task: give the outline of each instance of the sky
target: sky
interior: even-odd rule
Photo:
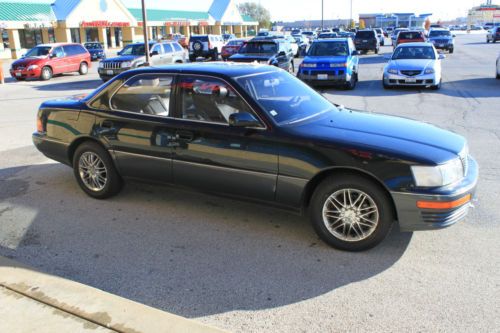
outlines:
[[[468,9],[486,2],[486,0],[352,0],[353,12],[353,18],[357,20],[358,14],[363,13],[404,12],[414,12],[418,14],[427,13],[433,13],[432,19],[436,21],[440,19],[445,20],[466,16]],[[251,2],[258,2],[270,11],[273,21],[288,21],[317,19],[321,19],[321,0],[255,0]],[[146,5],[152,8],[168,7],[173,9],[182,10],[207,11],[213,0],[184,0],[180,1],[158,0],[146,0]],[[324,0],[324,19],[350,18],[350,10],[351,0]],[[129,7],[140,7],[140,0],[121,0]],[[493,0],[493,3],[500,4],[500,0]],[[238,3],[245,2],[245,0],[234,0]]]

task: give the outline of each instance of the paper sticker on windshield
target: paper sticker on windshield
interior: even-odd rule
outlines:
[[[275,110],[271,110],[270,113],[273,117],[277,115],[278,114]]]

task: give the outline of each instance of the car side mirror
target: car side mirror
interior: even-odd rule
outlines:
[[[239,113],[234,113],[229,116],[229,125],[235,127],[261,127],[260,123],[251,113],[245,112],[241,112]]]
[[[446,58],[447,57],[443,54],[439,54],[439,59],[441,60]]]
[[[278,56],[286,56],[286,55],[285,51],[280,51],[278,54]]]
[[[51,58],[55,58],[59,56],[55,53],[51,53],[49,57]]]
[[[356,50],[355,49],[352,53],[353,56],[355,56],[359,55],[359,52]]]
[[[158,51],[152,51],[150,54],[150,56],[155,56],[159,54]]]

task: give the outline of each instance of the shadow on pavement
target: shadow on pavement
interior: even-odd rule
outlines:
[[[51,82],[46,84],[40,85],[35,86],[34,88],[40,91],[69,91],[83,89],[95,89],[100,86],[104,82],[101,80],[79,80],[81,81],[63,82]]]
[[[370,57],[366,57],[360,56],[359,60],[359,64],[361,65],[370,64],[378,64],[387,63],[388,61],[388,59],[386,59],[385,60],[384,55],[379,54],[379,55],[372,56]]]
[[[88,198],[78,187],[69,168],[60,164],[53,163],[2,169],[0,173],[2,199],[0,203],[0,220],[5,222],[0,228],[0,254],[48,273],[78,281],[121,296],[187,317],[197,317],[237,310],[257,310],[282,306],[317,297],[351,283],[368,279],[388,269],[400,259],[411,240],[411,234],[397,232],[397,226],[384,242],[374,249],[361,253],[347,253],[330,248],[318,239],[306,219],[283,211],[253,204],[171,188],[129,183],[119,196],[103,201]]]

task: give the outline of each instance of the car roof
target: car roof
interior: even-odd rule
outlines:
[[[44,44],[39,44],[34,47],[55,47],[69,45],[80,45],[82,44],[74,43],[42,43]]]
[[[263,65],[252,63],[217,62],[198,62],[196,63],[189,63],[168,65],[152,67],[143,67],[126,72],[129,73],[156,73],[160,72],[196,74],[201,75],[209,75],[222,76],[230,78],[254,74],[264,73],[276,71],[282,70],[274,66]]]
[[[427,42],[412,42],[410,43],[399,44],[397,47],[397,48],[402,47],[409,47],[414,46],[419,47],[423,46],[428,47],[432,47],[432,44]]]
[[[341,37],[337,37],[335,38],[327,38],[319,40],[314,40],[313,43],[324,42],[334,42],[343,41],[348,42],[348,38],[349,40],[350,38]]]

